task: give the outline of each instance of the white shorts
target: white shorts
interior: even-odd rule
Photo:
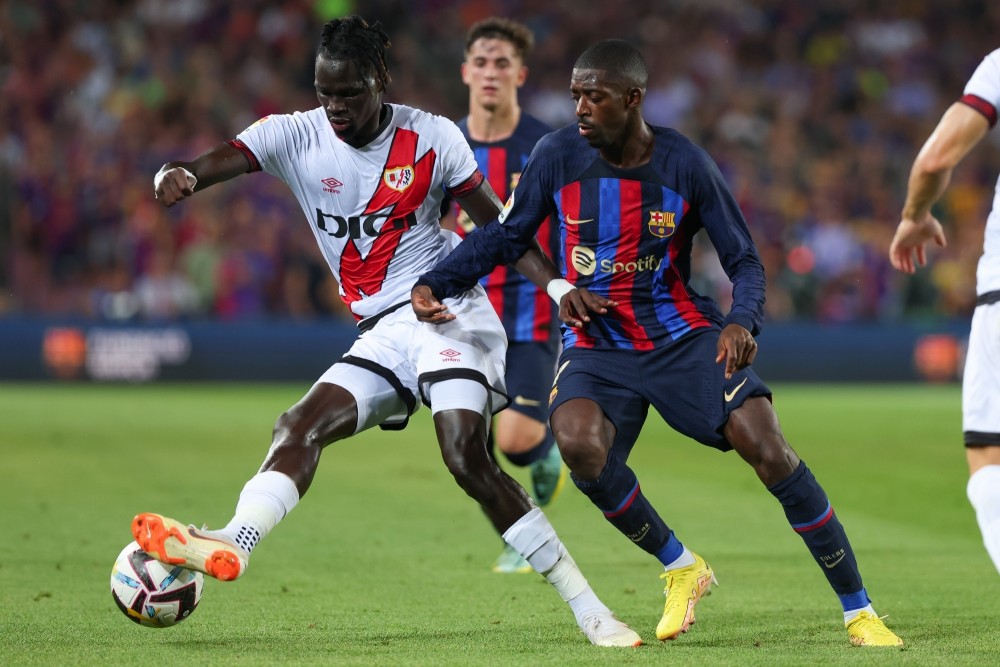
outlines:
[[[502,324],[480,285],[459,297],[443,301],[456,319],[441,325],[420,322],[408,304],[384,316],[369,330],[364,332],[345,355],[321,376],[316,382],[335,384],[351,392],[358,405],[359,417],[356,433],[379,424],[386,429],[401,429],[423,402],[429,405],[428,388],[431,383],[452,379],[474,380],[487,388],[487,405],[470,395],[468,405],[449,404],[449,408],[462,408],[490,415],[504,409],[510,402],[504,382],[507,339]]]
[[[1000,445],[1000,302],[979,306],[974,310],[963,377],[962,401],[964,438],[966,445]]]

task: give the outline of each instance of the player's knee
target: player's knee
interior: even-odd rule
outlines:
[[[780,437],[768,440],[758,449],[759,459],[756,468],[761,479],[768,485],[773,485],[785,479],[794,472],[798,464],[798,459],[791,447]]]
[[[763,397],[755,397],[747,400],[740,408],[733,411],[725,427],[724,434],[727,440],[741,456],[746,461],[754,467],[761,479],[773,479],[775,483],[793,472],[798,462],[797,457],[783,436],[777,417],[769,401]]]
[[[597,404],[588,400],[571,399],[557,407],[553,412],[550,420],[552,432],[564,461],[576,477],[586,480],[596,479],[604,468],[615,437],[615,429]]]
[[[554,430],[554,435],[562,457],[565,463],[575,476],[585,480],[592,480],[597,478],[607,463],[607,448],[600,435],[592,431],[571,427]]]
[[[481,502],[487,499],[491,492],[490,476],[488,468],[490,463],[481,442],[478,447],[483,449],[483,455],[473,454],[477,445],[471,442],[455,443],[455,447],[442,447],[443,459],[447,468],[457,483],[468,495]]]
[[[478,497],[488,492],[491,466],[495,466],[486,452],[485,425],[474,420],[449,416],[445,413],[440,413],[435,417],[442,457],[446,466],[461,488],[474,497]]]
[[[753,467],[758,476],[765,485],[770,486],[785,479],[794,472],[799,462],[798,457],[780,433],[772,433],[759,438],[746,434],[731,441],[737,451],[744,460]]]
[[[303,448],[320,450],[326,443],[325,436],[319,428],[303,419],[292,411],[286,411],[279,416],[274,425],[272,433],[272,450],[287,448]]]

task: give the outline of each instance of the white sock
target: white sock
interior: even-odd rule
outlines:
[[[293,481],[285,474],[275,471],[260,472],[248,481],[241,492],[233,518],[220,532],[229,537],[240,547],[249,553],[266,534],[292,510],[299,500],[298,491]]]
[[[967,487],[967,495],[975,511],[986,549],[998,571],[1000,571],[1000,465],[989,465],[980,469],[970,477]]]
[[[695,563],[695,558],[692,552],[685,546],[681,555],[679,556],[673,561],[664,567],[664,571],[685,567]]]
[[[569,605],[579,623],[585,615],[594,612],[610,612],[593,591],[570,555],[567,551],[548,520],[539,508],[533,508],[502,534],[506,542],[527,560],[532,567],[550,582]]]
[[[845,625],[849,623],[862,612],[867,612],[877,617],[877,614],[870,603],[862,608],[855,609],[844,612],[844,619]]]

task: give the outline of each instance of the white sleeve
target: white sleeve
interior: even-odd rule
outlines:
[[[291,156],[299,153],[298,147],[302,144],[304,125],[289,114],[275,114],[262,118],[237,135],[236,140],[244,145],[256,159],[261,170],[288,182],[288,171],[293,163]]]
[[[974,96],[992,105],[995,119],[996,112],[1000,109],[1000,48],[987,55],[975,71],[965,87],[964,94]]]
[[[464,136],[456,125],[446,118],[438,117],[439,121],[437,130],[441,139],[441,164],[442,184],[449,189],[454,188],[464,183],[477,171],[478,167],[473,153]]]

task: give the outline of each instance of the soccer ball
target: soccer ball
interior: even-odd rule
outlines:
[[[145,552],[133,541],[125,547],[117,557],[112,570],[110,582],[112,596],[119,609],[131,620],[144,626],[161,628],[174,625],[189,617],[196,608],[203,593],[204,577],[202,573],[161,563]]]

